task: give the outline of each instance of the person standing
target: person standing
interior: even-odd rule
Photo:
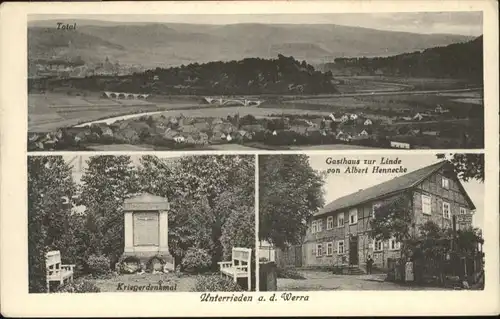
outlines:
[[[367,262],[366,260],[367,273],[370,274],[372,273],[372,267],[374,262],[372,258],[371,259],[371,255],[368,255]]]

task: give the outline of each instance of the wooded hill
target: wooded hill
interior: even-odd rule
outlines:
[[[239,60],[246,58],[274,58],[280,53],[313,64],[332,61],[333,57],[362,57],[387,56],[472,40],[469,36],[442,34],[422,34],[386,31],[329,24],[268,24],[248,23],[212,25],[177,23],[132,23],[75,19],[63,20],[50,20],[30,21],[28,29],[28,39],[29,59],[48,59],[53,57],[65,59],[80,57],[87,63],[101,63],[107,55],[112,63],[118,62],[122,65],[140,65],[148,68],[179,66],[183,64]],[[56,26],[58,22],[77,24],[76,30],[69,32],[58,30]]]
[[[30,80],[30,89],[37,88],[47,90],[68,86],[82,90],[99,91],[107,90],[112,91],[136,93],[163,94],[213,94],[222,95],[245,94],[290,94],[305,93],[309,94],[322,93],[337,93],[335,86],[331,83],[333,78],[331,72],[321,72],[316,70],[304,61],[300,62],[292,57],[286,57],[280,54],[277,59],[271,59],[249,58],[238,61],[222,62],[212,62],[204,64],[193,63],[186,66],[167,68],[159,68],[127,76],[94,76],[83,78]]]
[[[345,71],[349,71],[356,74],[365,75],[369,74],[376,75],[386,75],[416,77],[426,77],[449,78],[466,79],[472,81],[482,83],[483,79],[483,37],[481,36],[471,41],[447,45],[414,52],[396,55],[388,57],[364,58],[339,58],[335,59],[335,63],[326,64],[324,69],[334,71],[334,73]]]

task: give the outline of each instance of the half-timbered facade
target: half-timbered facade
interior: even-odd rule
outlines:
[[[418,227],[430,219],[443,228],[452,228],[452,215],[471,215],[476,208],[454,172],[452,165],[445,161],[419,169],[385,182],[340,198],[328,204],[308,221],[308,229],[303,246],[305,259],[304,266],[365,266],[369,254],[374,260],[374,264],[380,268],[387,268],[387,259],[400,257],[400,244],[393,239],[385,241],[376,241],[372,238],[370,230],[370,222],[373,218],[376,206],[394,200],[400,196],[410,197],[408,210],[412,212],[415,233],[418,232]],[[460,223],[457,227],[471,227],[470,219],[464,223]]]

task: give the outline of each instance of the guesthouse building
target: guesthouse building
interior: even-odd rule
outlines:
[[[376,208],[402,196],[408,199],[407,204],[412,220],[413,235],[418,235],[419,227],[427,221],[432,221],[443,228],[451,228],[454,215],[472,215],[476,208],[455,173],[451,164],[446,161],[442,161],[351,194],[337,199],[327,205],[313,216],[308,222],[308,228],[303,245],[304,266],[309,267],[323,266],[327,267],[338,266],[353,266],[362,268],[366,267],[366,260],[369,254],[374,260],[374,265],[381,269],[388,269],[388,259],[400,258],[400,244],[394,239],[383,241],[375,241],[371,234],[370,222],[375,216]],[[465,221],[457,226],[462,228],[471,227],[471,219],[459,219]]]

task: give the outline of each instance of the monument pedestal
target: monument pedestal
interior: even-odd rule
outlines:
[[[170,254],[168,246],[168,214],[169,204],[166,198],[144,193],[143,194],[129,198],[124,201],[124,252],[119,262],[124,262],[132,260],[139,261],[143,270],[147,269],[152,270],[175,271],[174,257]]]

